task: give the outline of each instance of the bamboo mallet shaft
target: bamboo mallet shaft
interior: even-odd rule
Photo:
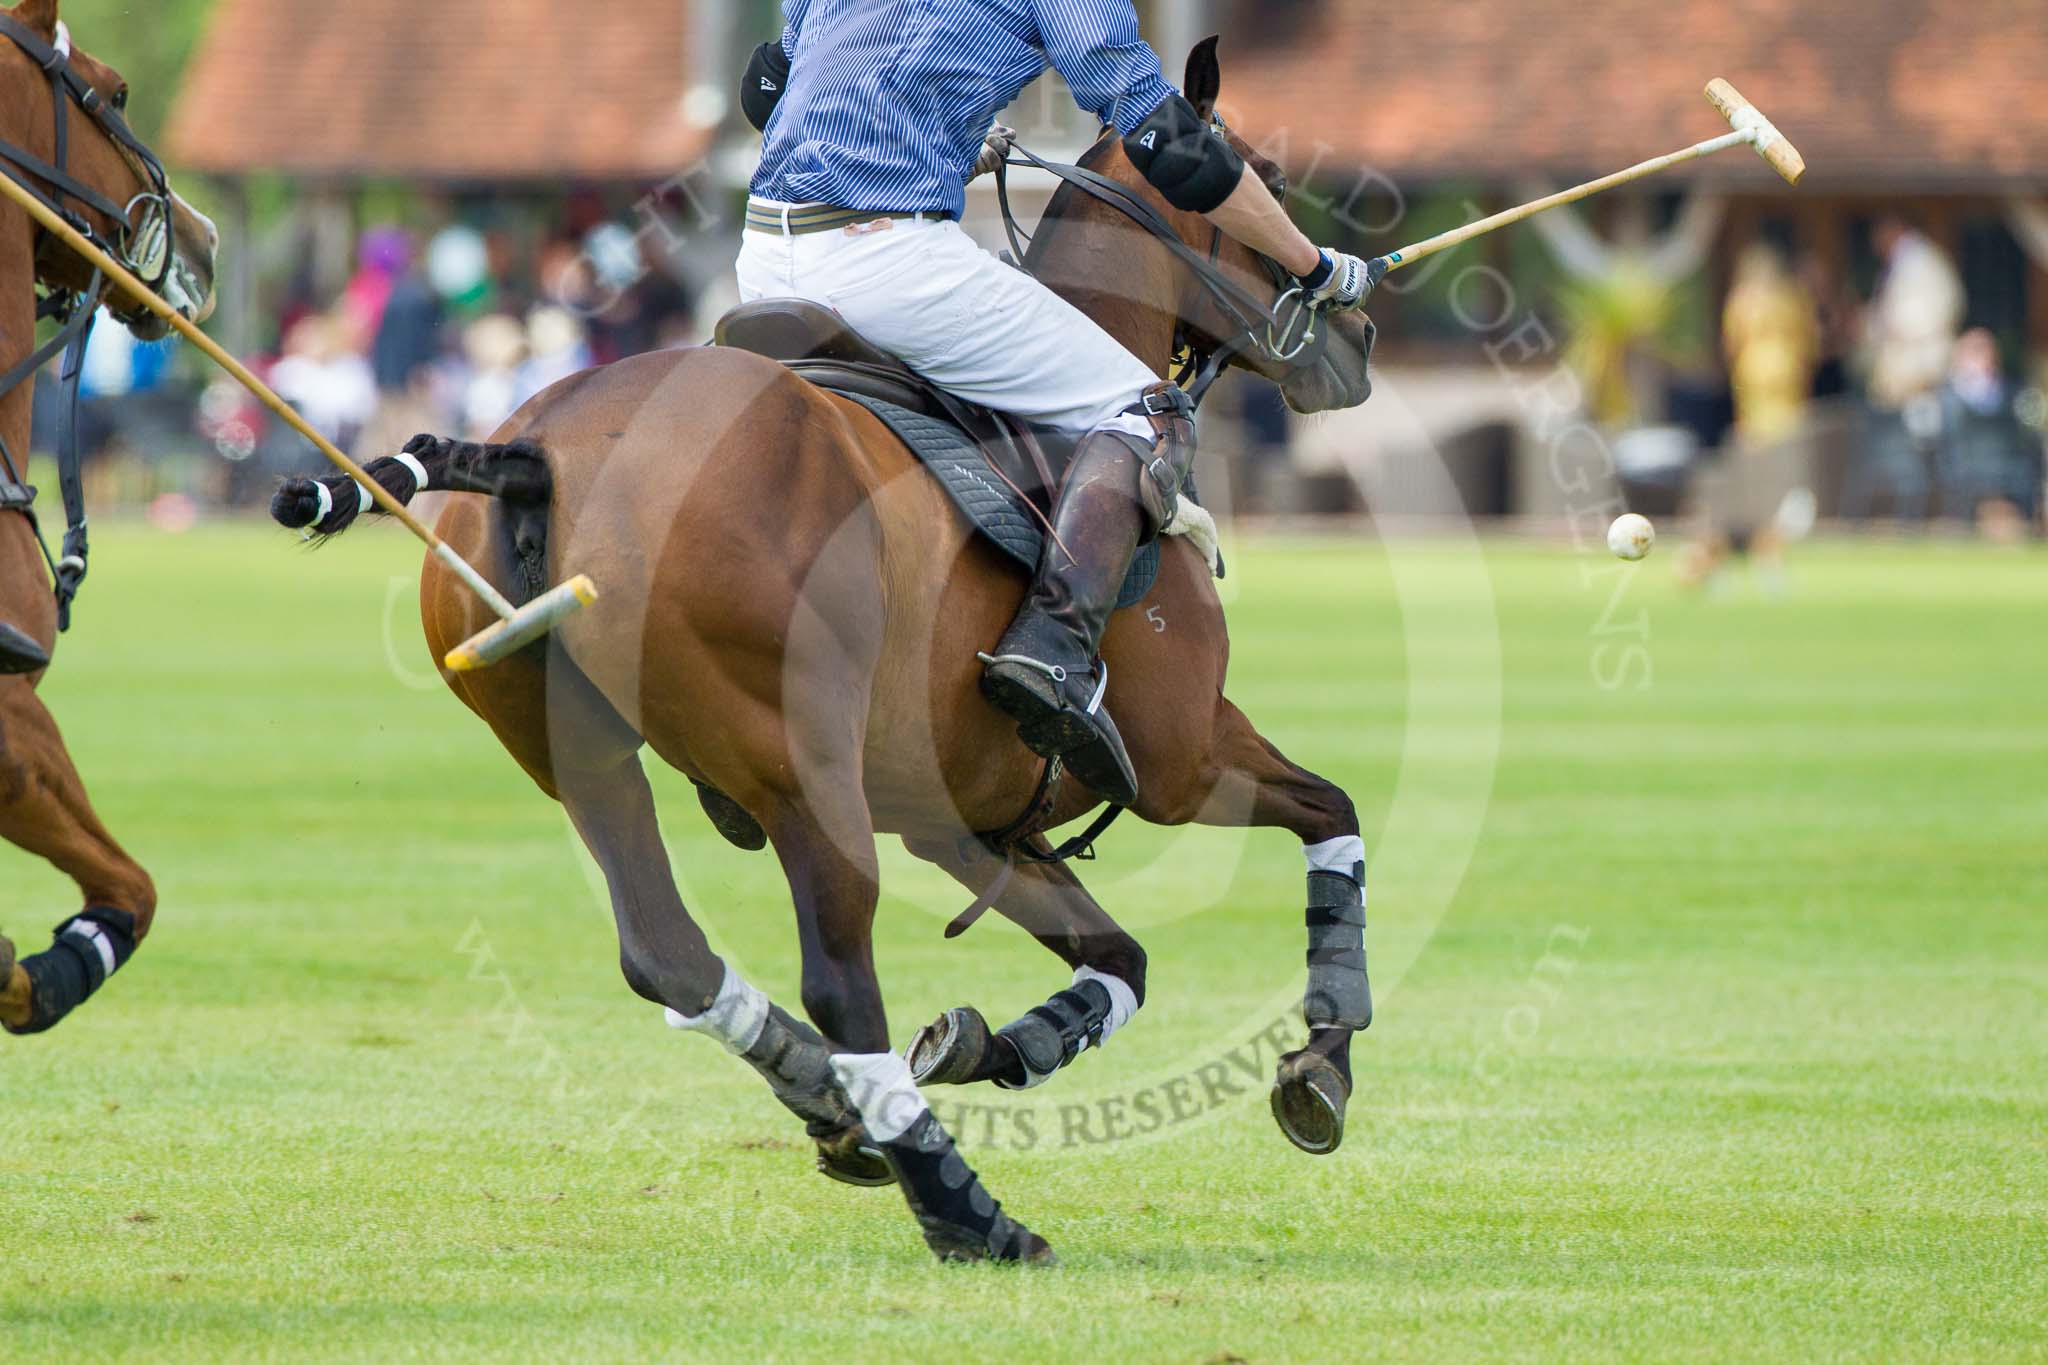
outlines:
[[[1551,209],[1578,201],[1687,162],[1740,145],[1751,145],[1785,180],[1796,185],[1805,170],[1804,160],[1793,146],[1764,117],[1725,80],[1717,78],[1706,87],[1707,97],[1734,126],[1734,131],[1504,211],[1383,255],[1386,270],[1395,269]]]

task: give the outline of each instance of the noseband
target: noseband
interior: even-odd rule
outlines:
[[[55,44],[5,14],[0,14],[0,36],[12,41],[44,71],[51,89],[54,133],[53,162],[0,139],[0,174],[6,175],[159,293],[173,267],[173,198],[162,162],[129,128],[123,116],[71,67],[69,32],[59,23]],[[0,438],[0,511],[17,510],[29,518],[52,573],[61,629],[68,628],[70,605],[86,572],[88,551],[78,435],[77,408],[84,353],[105,283],[96,271],[86,290],[75,293],[53,288],[38,301],[37,318],[58,321],[57,335],[0,376],[0,397],[13,391],[62,350],[58,445],[59,480],[68,523],[60,557],[52,554],[32,508],[36,491],[22,483],[22,468]],[[74,104],[131,160],[149,186],[123,205],[69,173],[70,112]],[[96,213],[111,223],[117,240],[109,242],[86,212]]]
[[[1197,405],[1231,360],[1247,353],[1284,368],[1289,375],[1319,363],[1328,340],[1327,329],[1318,325],[1323,313],[1308,303],[1300,284],[1275,259],[1254,253],[1279,292],[1271,304],[1224,273],[1218,264],[1224,233],[1214,227],[1207,255],[1189,246],[1162,213],[1123,184],[1084,167],[1048,161],[1014,144],[1011,157],[996,168],[999,206],[1013,254],[1021,267],[1031,240],[1022,234],[1008,199],[1007,167],[1026,164],[1051,174],[1089,196],[1118,209],[1165,246],[1176,257],[1228,321],[1228,336],[1205,347],[1194,341],[1184,315],[1176,333],[1176,358],[1185,356],[1176,377]]]

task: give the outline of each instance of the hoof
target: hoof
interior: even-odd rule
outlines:
[[[869,1139],[863,1126],[856,1125],[833,1136],[815,1138],[817,1149],[817,1168],[820,1174],[838,1182],[859,1187],[876,1187],[894,1185],[895,1177],[884,1155]]]
[[[32,988],[25,972],[18,969],[14,944],[7,938],[0,935],[0,1028],[15,1034],[32,1020]]]
[[[993,1046],[991,1033],[983,1016],[974,1007],[959,1007],[949,1011],[917,1033],[905,1054],[914,1080],[917,1084],[968,1084],[981,1078]]]
[[[985,1239],[964,1228],[925,1229],[926,1240],[937,1259],[944,1263],[965,1263],[988,1262],[1052,1267],[1058,1264],[1057,1256],[1046,1240],[1010,1219],[1009,1236],[1000,1247],[992,1250]]]
[[[1276,1122],[1289,1141],[1304,1152],[1315,1155],[1329,1155],[1341,1145],[1346,1110],[1350,1089],[1335,1066],[1314,1051],[1290,1053],[1282,1059],[1271,1095],[1271,1106]]]
[[[747,811],[722,792],[708,786],[698,785],[697,790],[701,807],[715,828],[728,842],[745,851],[758,852],[767,846],[767,837],[763,828]]]

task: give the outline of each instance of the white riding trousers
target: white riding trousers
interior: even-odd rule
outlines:
[[[954,221],[939,219],[881,219],[843,229],[800,235],[747,229],[736,267],[742,300],[797,296],[833,309],[867,340],[892,353],[933,383],[967,400],[1058,428],[1075,436],[1105,428],[1126,431],[1151,445],[1157,434],[1148,419],[1124,413],[1158,377],[1092,320],[1033,278],[980,248]]]

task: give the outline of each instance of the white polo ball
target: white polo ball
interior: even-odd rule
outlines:
[[[1656,542],[1656,532],[1652,523],[1641,514],[1629,513],[1618,518],[1611,526],[1608,535],[1608,542],[1611,552],[1624,561],[1640,561],[1648,556]]]

